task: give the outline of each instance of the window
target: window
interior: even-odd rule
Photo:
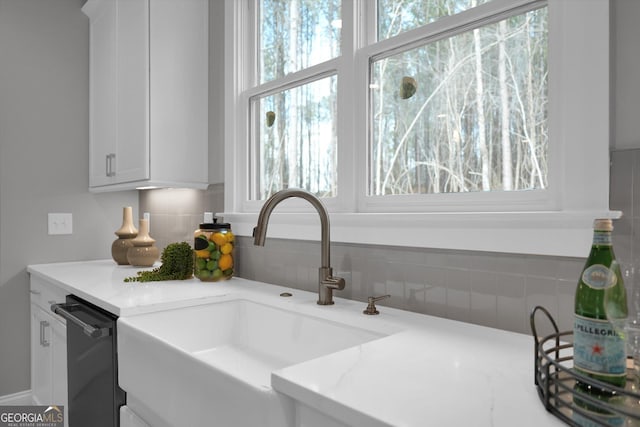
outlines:
[[[260,61],[260,83],[264,83],[310,67],[334,58],[340,55],[341,25],[341,0],[314,1],[296,0],[260,0],[258,13],[260,18],[259,48],[257,54]]]
[[[547,188],[547,74],[547,30],[546,7],[513,16],[467,31],[421,43],[398,52],[386,52],[371,59],[371,121],[369,195],[448,193],[479,191],[508,191],[542,189]],[[406,20],[412,22],[422,14],[415,9]],[[401,22],[404,14],[393,9]],[[393,27],[394,17],[384,27]],[[413,2],[431,5],[438,2]]]
[[[247,235],[265,198],[282,188],[302,187],[320,196],[332,213],[332,227],[341,231],[337,241],[571,255],[584,251],[583,230],[590,230],[593,217],[616,215],[608,211],[609,69],[609,6],[607,0],[333,0],[310,2],[302,0],[239,0],[225,5],[227,29],[225,113],[226,155],[225,201],[229,218],[246,223]],[[396,219],[408,230],[384,241],[374,231],[381,221]],[[314,223],[300,215],[286,219],[316,229]],[[281,211],[305,211],[306,203],[292,204]],[[558,232],[551,249],[540,237]],[[314,231],[297,234],[296,238],[316,238]],[[543,233],[531,230],[540,227],[549,228]]]
[[[251,99],[251,110],[255,115],[250,119],[256,127],[255,136],[255,180],[252,180],[254,190],[253,199],[264,200],[280,189],[293,187],[304,188],[321,197],[332,197],[336,196],[337,178],[336,97],[336,78],[335,74],[310,82],[305,82],[290,88],[280,89],[273,94],[256,96]]]
[[[377,28],[378,40],[382,40],[395,36],[402,32],[420,27],[435,21],[441,17],[454,15],[492,0],[440,0],[436,1],[422,0],[407,0],[403,1],[393,0],[377,0]]]
[[[253,3],[255,16],[259,19],[259,33],[255,35],[257,40],[255,54],[258,59],[258,73],[250,93],[250,113],[252,152],[250,159],[250,200],[264,200],[278,190],[291,187],[304,188],[321,197],[335,197],[337,193],[337,84],[338,76],[332,62],[341,53],[341,0],[316,1],[294,0],[258,0]]]

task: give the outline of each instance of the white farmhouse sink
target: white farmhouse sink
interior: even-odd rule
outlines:
[[[272,371],[368,342],[380,338],[381,334],[296,312],[243,299],[236,299],[217,303],[158,312],[123,318],[118,321],[119,377],[121,387],[149,407],[162,408],[167,412],[159,414],[167,425],[205,425],[210,419],[194,419],[187,422],[184,417],[202,413],[202,406],[211,408],[220,425],[289,425],[293,411],[287,398],[272,390],[270,377]]]

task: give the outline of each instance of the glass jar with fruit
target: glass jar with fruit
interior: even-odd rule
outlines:
[[[229,223],[219,223],[218,222],[201,224],[199,229],[194,232],[194,276],[203,281],[217,281],[229,279],[233,276],[234,254],[234,237]]]

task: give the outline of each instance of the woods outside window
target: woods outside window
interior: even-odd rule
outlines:
[[[348,112],[340,111],[338,98],[352,96],[350,91],[339,92],[339,81],[343,79],[337,62],[355,64],[354,47],[341,50],[342,32],[358,25],[377,32],[376,40],[389,40],[402,33],[407,40],[368,58],[369,67],[364,75],[353,77],[369,80],[367,99],[356,99],[356,107],[368,110],[366,147],[367,175],[366,196],[378,196],[487,191],[543,190],[548,184],[547,77],[547,4],[534,2],[523,9],[497,10],[480,19],[473,9],[487,1],[469,0],[379,0],[374,10],[375,22],[342,20],[342,1],[260,0],[253,9],[259,22],[256,38],[257,75],[250,99],[250,120],[252,145],[250,191],[251,199],[264,200],[275,191],[290,187],[304,188],[324,198],[336,198],[346,177],[339,174],[339,145],[358,143],[361,139],[341,141],[338,135],[339,117],[348,117]],[[444,20],[447,28],[435,32],[429,29]]]

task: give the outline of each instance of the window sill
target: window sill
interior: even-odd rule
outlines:
[[[355,244],[432,248],[573,257],[586,257],[591,244],[593,220],[597,218],[619,218],[622,214],[617,211],[600,211],[596,212],[511,212],[489,213],[334,213],[330,215],[332,242]],[[274,212],[269,220],[268,237],[317,241],[320,234],[317,213],[280,213]],[[242,236],[251,236],[258,217],[258,213],[224,213],[225,221],[231,223],[235,234]]]

